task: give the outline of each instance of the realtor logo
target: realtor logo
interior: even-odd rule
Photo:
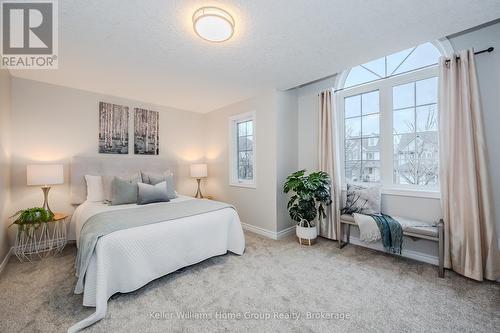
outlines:
[[[22,1],[23,0],[12,1],[4,0],[0,2],[2,23],[1,28],[1,58],[0,67],[4,68],[19,69],[56,69],[58,65],[57,53],[58,49],[57,18],[57,0],[40,0]]]

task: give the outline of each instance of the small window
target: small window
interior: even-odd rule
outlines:
[[[230,185],[248,187],[255,187],[255,115],[253,112],[239,115],[230,118],[230,134],[231,138],[230,151]]]

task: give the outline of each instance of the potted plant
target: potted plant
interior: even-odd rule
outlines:
[[[51,212],[43,208],[36,207],[28,209],[22,210],[15,213],[11,218],[15,219],[13,223],[9,227],[13,225],[18,225],[19,230],[22,232],[27,232],[33,228],[35,229],[39,227],[41,223],[46,223],[52,221],[54,214]]]
[[[320,171],[311,173],[307,175],[305,169],[293,173],[287,177],[284,187],[284,193],[292,192],[293,194],[288,203],[287,207],[291,218],[297,222],[296,234],[301,244],[308,245],[312,245],[315,241],[317,237],[317,227],[314,221],[318,218],[320,220],[326,217],[325,206],[331,205],[331,181],[329,176],[326,172]]]

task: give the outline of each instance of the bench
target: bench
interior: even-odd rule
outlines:
[[[423,227],[405,227],[402,234],[415,240],[420,239],[427,239],[438,243],[438,253],[439,261],[438,276],[442,278],[444,277],[444,224],[442,219],[435,225],[431,225]],[[354,216],[345,214],[340,216],[340,235],[338,243],[338,247],[341,249],[350,242],[350,229],[351,225],[356,225]],[[344,229],[344,225],[347,225],[346,242],[343,241]]]

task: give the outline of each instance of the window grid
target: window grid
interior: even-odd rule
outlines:
[[[395,114],[395,112],[412,109],[413,113],[413,131],[410,133],[395,133],[393,128],[393,152],[394,156],[393,161],[393,184],[406,184],[400,180],[399,180],[401,172],[399,168],[401,162],[399,155],[401,151],[397,149],[395,137],[401,138],[404,134],[411,134],[414,145],[413,152],[409,152],[409,155],[413,155],[414,163],[412,170],[410,172],[413,178],[413,184],[407,177],[407,184],[421,186],[425,186],[429,184],[421,184],[420,175],[420,171],[421,161],[430,163],[432,169],[432,162],[437,161],[435,156],[432,160],[430,157],[430,153],[426,152],[422,157],[418,156],[417,148],[419,136],[417,110],[419,107],[432,106],[436,106],[436,114],[437,112],[437,102],[418,104],[417,101],[417,83],[434,78],[427,78],[429,79],[419,80],[411,82],[413,93],[413,105],[400,108],[393,108],[393,119]],[[438,182],[436,173],[436,183],[431,185],[437,186]],[[393,95],[394,93],[394,88],[402,85],[397,85],[393,87]],[[409,141],[408,146],[413,142]],[[410,83],[406,83],[405,85]]]
[[[248,120],[236,123],[237,131],[237,172],[239,180],[249,180],[253,179],[252,166],[250,162],[252,160],[251,156],[253,152],[253,144],[251,144],[253,141],[253,124],[252,120]],[[242,126],[240,125],[244,125],[245,129],[245,134],[241,134],[240,130]]]
[[[355,95],[347,96],[343,99],[359,96],[360,102],[360,110],[359,116],[344,117],[344,129],[345,127],[345,120],[360,118],[360,134],[358,138],[344,138],[344,143],[350,142],[352,143],[359,142],[359,149],[358,153],[359,159],[347,159],[347,154],[349,153],[345,147],[348,145],[344,145],[344,168],[347,172],[347,167],[348,163],[359,163],[359,182],[380,182],[380,147],[379,150],[379,159],[368,159],[368,152],[366,158],[363,158],[363,142],[367,141],[368,147],[370,139],[375,139],[380,140],[380,117],[378,123],[379,135],[363,135],[363,119],[371,115],[380,115],[380,109],[379,107],[378,112],[363,113],[363,95],[369,94],[377,91],[377,100],[380,107],[380,93],[379,90],[372,90]],[[374,180],[364,180],[364,172],[365,162],[368,166],[368,161],[378,163],[378,168],[379,172],[378,176],[375,176]],[[374,167],[370,168],[368,174],[372,176]],[[351,177],[353,177],[353,170],[356,168],[351,168]]]
[[[351,68],[344,83],[344,88],[350,88],[388,78],[395,76],[404,75],[419,70],[434,66],[438,64],[439,50],[431,43],[424,43],[402,51],[377,59],[371,61]],[[383,58],[385,67],[382,76],[375,70],[370,69],[368,65]],[[389,70],[389,57],[394,56],[405,51],[409,52],[401,59],[397,60],[397,65],[391,70]],[[358,77],[365,71],[371,75],[362,78]],[[412,63],[411,67],[407,68],[402,68],[403,64],[407,67],[408,63]],[[359,70],[354,74],[352,72],[356,69],[363,69],[360,73]],[[423,56],[427,56],[427,58],[423,58]],[[432,55],[428,53],[433,53]]]

